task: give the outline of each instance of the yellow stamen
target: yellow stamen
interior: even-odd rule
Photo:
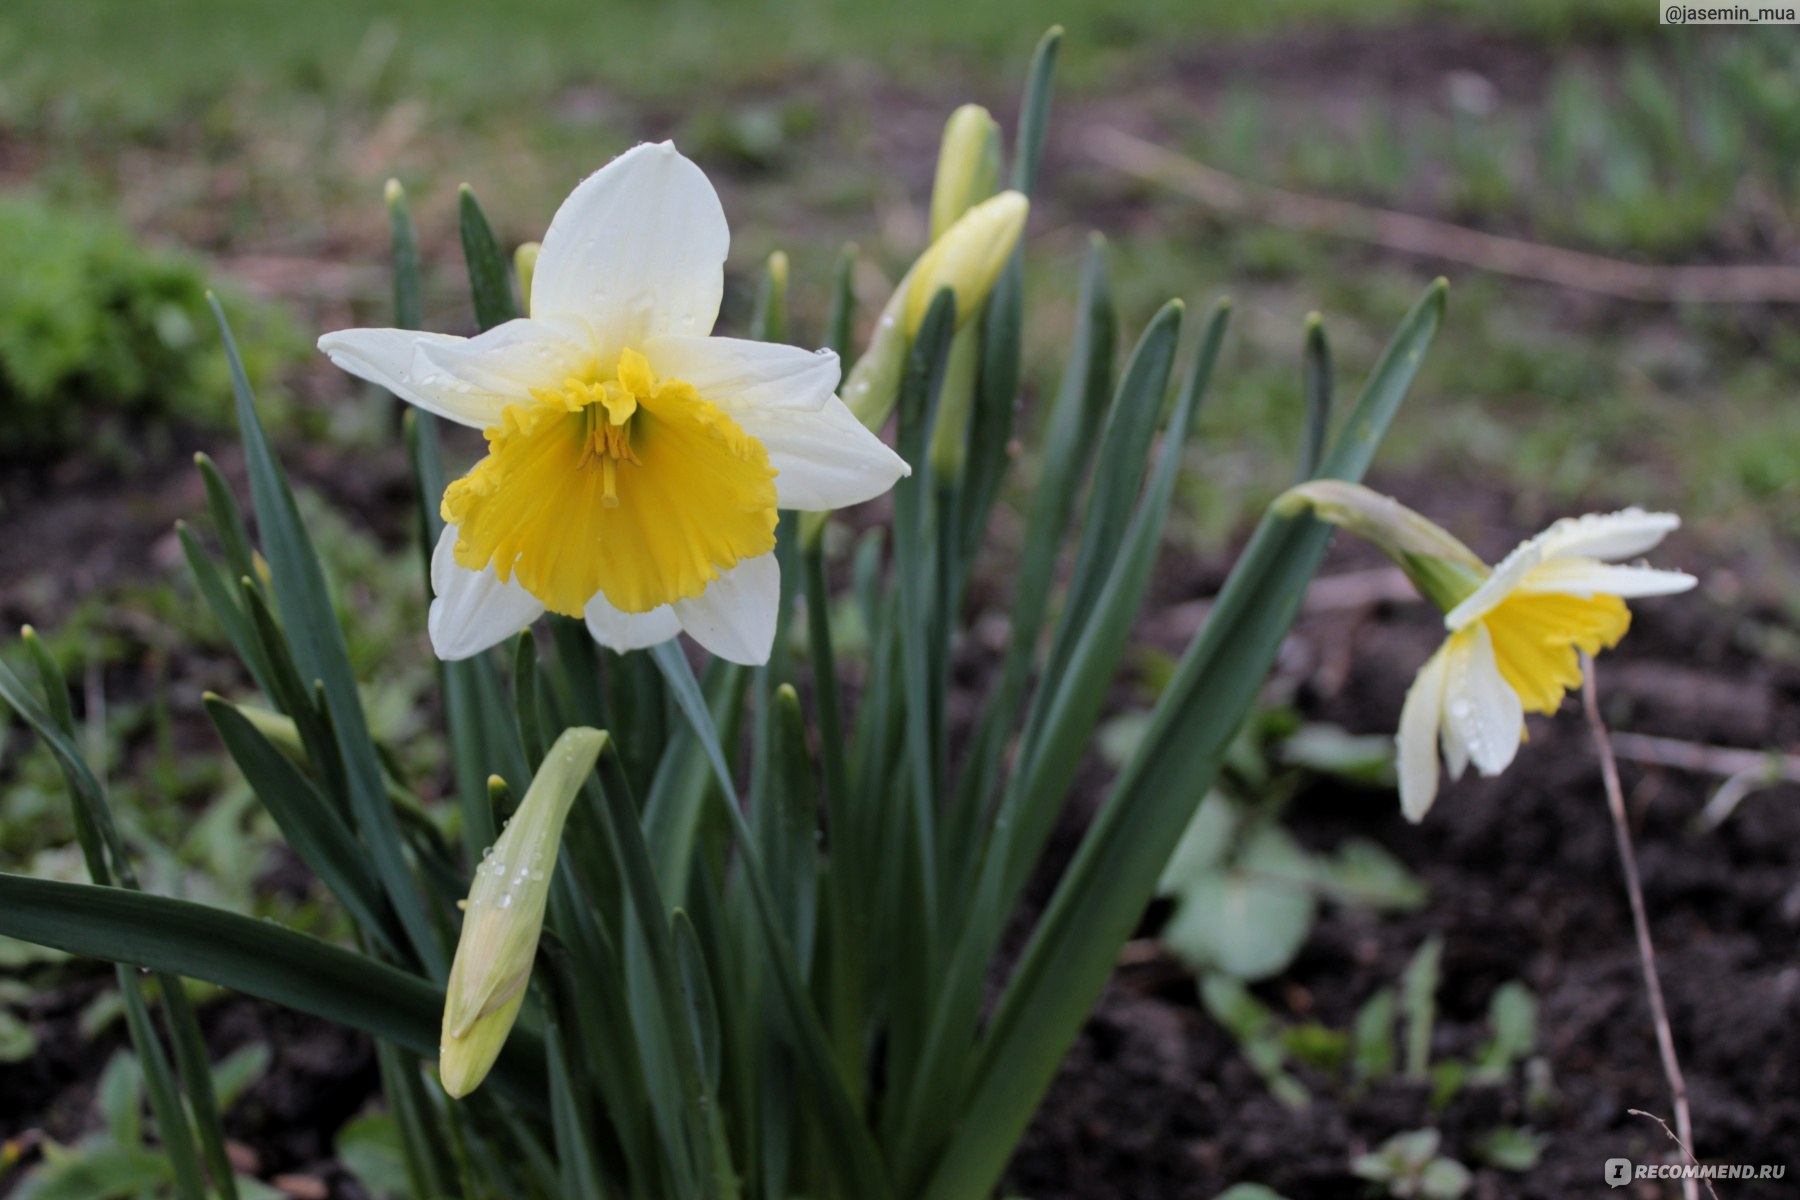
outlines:
[[[1519,696],[1526,712],[1555,713],[1566,691],[1579,686],[1582,678],[1577,650],[1592,655],[1617,644],[1630,625],[1630,613],[1622,599],[1609,595],[1581,596],[1557,593],[1514,593],[1481,618],[1491,634],[1500,673]]]
[[[775,474],[764,447],[684,380],[656,379],[643,355],[626,348],[610,378],[568,378],[560,388],[533,392],[533,403],[508,406],[499,425],[486,431],[489,455],[444,492],[442,517],[459,529],[455,561],[473,571],[492,564],[501,580],[515,579],[552,611],[576,617],[597,593],[624,612],[645,612],[676,600],[698,596],[721,571],[773,549],[776,518]]]

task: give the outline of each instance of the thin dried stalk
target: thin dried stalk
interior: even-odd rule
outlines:
[[[1599,710],[1594,664],[1590,656],[1582,655],[1583,678],[1583,705],[1594,739],[1601,767],[1618,852],[1624,873],[1640,961],[1664,1074],[1669,1084],[1679,1143],[1691,1160],[1694,1140],[1686,1085],[1675,1050],[1671,1026],[1657,969],[1637,862],[1630,834],[1624,798],[1608,729]],[[1683,1194],[1686,1200],[1697,1200],[1699,1193],[1694,1179],[1683,1179]]]

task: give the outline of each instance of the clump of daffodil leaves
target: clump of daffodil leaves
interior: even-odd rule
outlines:
[[[1025,945],[1001,958],[1003,934],[1040,861],[1130,645],[1231,310],[1214,306],[1178,379],[1184,303],[1171,299],[1122,355],[1104,239],[1089,240],[1070,325],[1043,331],[1068,350],[1056,388],[1031,395],[1021,386],[1027,273],[1071,268],[1027,253],[1060,30],[1034,56],[1010,153],[997,121],[974,105],[951,114],[931,196],[929,234],[859,337],[855,253],[838,260],[822,329],[789,320],[788,283],[826,277],[824,265],[732,262],[725,208],[702,168],[667,142],[630,147],[575,184],[537,243],[506,254],[468,188],[458,211],[476,321],[473,335],[421,330],[419,248],[402,186],[388,186],[396,288],[391,324],[326,334],[319,346],[339,367],[403,400],[451,779],[408,779],[369,728],[332,589],[241,372],[235,386],[255,523],[204,456],[208,521],[179,532],[202,597],[245,663],[243,694],[205,697],[207,713],[265,809],[347,918],[340,942],[140,890],[98,777],[85,762],[56,664],[29,638],[41,694],[0,665],[0,693],[53,749],[71,784],[91,885],[0,874],[0,934],[164,972],[173,1061],[157,1036],[136,971],[119,969],[160,1132],[185,1200],[235,1192],[181,975],[203,979],[371,1032],[411,1197],[965,1200],[990,1195],[1249,710],[1331,534],[1312,495],[1267,514],[1178,664]],[[1555,528],[1491,572],[1437,534],[1405,547],[1452,623],[1401,718],[1405,803],[1416,814],[1435,789],[1434,736],[1452,763],[1499,769],[1517,745],[1519,709],[1545,707],[1571,680],[1566,648],[1598,649],[1624,630],[1619,596],[1673,589],[1676,579],[1598,563],[1646,550],[1670,521],[1624,514]],[[1408,313],[1331,439],[1331,379],[1312,373],[1305,476],[1349,486],[1365,473],[1443,317],[1441,280]],[[950,651],[981,614],[973,577],[1002,592],[1006,632],[967,730],[950,738]],[[1020,518],[1004,556],[987,528],[1001,494],[1016,496]]]

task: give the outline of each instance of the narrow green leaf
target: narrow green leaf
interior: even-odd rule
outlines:
[[[264,657],[261,645],[248,618],[236,600],[237,589],[219,565],[209,556],[185,522],[176,521],[176,531],[192,574],[207,606],[226,633],[234,648],[263,694],[273,699],[272,669]]]
[[[1170,300],[1152,319],[1132,352],[1111,407],[1098,450],[1094,477],[1071,581],[1044,670],[1045,678],[1054,680],[1062,677],[1075,644],[1090,624],[1090,616],[1120,551],[1149,463],[1149,450],[1162,410],[1185,309],[1179,300]],[[1033,739],[1035,721],[1027,721],[1026,745]]]
[[[376,1047],[383,1094],[395,1118],[399,1147],[413,1195],[421,1197],[445,1195],[440,1159],[443,1150],[435,1135],[434,1122],[428,1120],[429,1107],[416,1059],[390,1043],[378,1040]]]
[[[346,821],[352,818],[345,800],[348,788],[342,761],[315,687],[308,687],[301,679],[286,638],[260,589],[247,577],[239,581],[239,595],[268,670],[271,687],[270,699],[293,721],[311,765],[325,785],[324,797]]]
[[[938,566],[930,551],[937,533],[930,508],[932,481],[927,449],[955,322],[955,293],[943,288],[933,300],[915,338],[901,385],[898,428],[899,453],[912,465],[912,475],[895,486],[895,569],[898,579],[900,625],[898,631],[906,712],[905,731],[910,805],[924,910],[918,918],[929,939],[936,934],[940,908],[937,817],[945,754],[942,709],[944,680],[942,614],[931,601],[937,591]]]
[[[793,949],[781,931],[778,906],[753,833],[735,801],[734,785],[703,697],[687,663],[671,642],[651,650],[684,716],[699,737],[718,778],[722,807],[736,838],[766,956],[798,1067],[807,1092],[817,1098],[825,1149],[844,1192],[865,1200],[885,1200],[893,1194],[881,1157],[833,1059],[832,1049],[799,973]]]
[[[39,736],[53,754],[71,790],[77,831],[91,875],[100,884],[120,883],[134,888],[137,881],[101,786],[73,740],[54,717],[4,664],[0,664],[0,695]]]
[[[201,475],[207,496],[209,511],[229,569],[235,577],[257,577],[254,555],[246,521],[228,484],[214,461],[202,452],[193,456],[196,467]]]
[[[373,868],[354,835],[310,781],[233,705],[210,692],[204,699],[205,708],[225,746],[293,849],[355,918],[361,928],[390,950],[397,947],[396,937],[403,936],[392,926],[379,884],[373,878]]]
[[[214,1073],[201,1033],[197,1014],[180,977],[165,973],[158,977],[183,1089],[187,1095],[202,1153],[219,1200],[237,1200],[237,1181],[227,1148],[221,1117],[222,1104],[215,1086]]]
[[[174,1171],[178,1193],[183,1200],[207,1200],[204,1176],[173,1072],[152,1022],[139,980],[132,976],[128,968],[121,966],[118,973],[131,1038],[145,1071],[147,1090],[160,1139]]]
[[[704,955],[692,922],[685,911],[678,909],[673,912],[672,927],[682,993],[685,1000],[690,1029],[709,1094],[717,1095],[721,1065],[721,1037],[719,1012]]]
[[[932,1029],[915,1089],[906,1094],[908,1121],[903,1163],[921,1162],[952,1122],[968,1065],[967,1049],[978,1017],[985,963],[996,947],[1006,918],[1051,832],[1056,815],[1097,719],[1151,577],[1187,444],[1223,341],[1230,306],[1220,303],[1211,318],[1195,365],[1168,426],[1151,482],[1124,536],[1110,576],[1102,586],[1087,624],[1069,654],[1065,669],[1046,679],[1040,729],[1042,751],[1023,764],[1001,803],[979,882],[946,985],[935,999]],[[1167,364],[1142,383],[1159,394],[1166,385]],[[1135,402],[1122,394],[1120,403]]]
[[[1052,592],[1056,567],[1081,477],[1098,439],[1096,435],[1113,384],[1115,323],[1108,279],[1104,240],[1094,235],[1084,264],[1077,306],[1077,320],[1069,362],[1051,411],[1038,479],[1032,489],[1025,541],[1010,609],[1011,631],[998,682],[986,701],[973,750],[959,782],[958,811],[985,812],[1023,694]]]
[[[421,264],[415,229],[404,188],[397,179],[390,179],[386,184],[384,197],[389,216],[391,240],[391,259],[393,271],[393,308],[396,327],[415,330],[423,328],[422,281]]]
[[[516,639],[514,657],[513,695],[519,739],[526,751],[528,763],[534,767],[541,762],[547,746],[546,724],[541,704],[539,681],[539,663],[535,639],[528,627]]]
[[[29,625],[22,632],[50,705],[48,712],[19,702],[31,699],[10,673],[0,666],[0,691],[50,744],[74,798],[76,823],[90,877],[97,886],[118,884],[135,889],[137,882],[102,788],[73,743],[75,724],[68,704],[66,680]],[[160,1128],[183,1195],[202,1195],[189,1187],[199,1183],[199,1165],[187,1116],[175,1095],[176,1084],[150,1020],[140,978],[123,968],[119,969],[120,993],[156,1108]],[[179,977],[166,973],[158,976],[201,1141],[224,1200],[235,1200],[235,1188],[197,1020]]]
[[[463,184],[459,190],[459,227],[477,323],[482,330],[490,329],[520,315],[519,305],[515,299],[507,256],[501,250],[497,240],[469,185]]]
[[[768,257],[759,285],[756,303],[750,327],[752,337],[760,341],[778,343],[786,341],[788,317],[788,286],[789,264],[787,254],[776,250]]]
[[[797,693],[790,684],[777,687],[773,697],[776,727],[773,739],[775,764],[769,797],[774,811],[765,826],[764,860],[777,887],[776,895],[802,976],[810,974],[817,919],[818,865],[816,827],[818,799],[814,765],[807,747],[806,729]]]
[[[712,757],[717,746],[708,747],[689,725],[671,730],[643,807],[643,825],[655,866],[654,873],[671,908],[686,900],[707,797],[718,786],[715,780],[732,778],[729,765]],[[742,715],[748,668],[716,659],[707,669],[708,685],[703,694],[695,682],[697,700],[711,727],[724,730],[733,739]],[[672,640],[649,651],[666,678],[676,658],[680,660],[679,674],[691,682],[693,678],[679,646]],[[677,705],[683,707],[694,698],[671,683]]]
[[[369,846],[379,877],[415,951],[433,978],[443,978],[449,969],[444,949],[428,916],[404,856],[396,818],[388,800],[379,760],[367,725],[348,660],[348,652],[329,597],[323,574],[286,478],[268,444],[234,340],[216,297],[211,300],[232,373],[237,409],[256,512],[285,633],[302,673],[321,682],[345,767],[350,798],[360,834]]]
[[[0,933],[75,954],[181,974],[259,997],[387,1039],[431,1060],[437,1056],[444,993],[424,979],[279,925],[180,900],[112,888],[63,883],[0,873]],[[527,1108],[540,1109],[544,1093],[542,1037],[522,1025],[514,1030],[493,1077]]]
[[[926,1200],[957,1200],[991,1190],[1004,1168],[1007,1157],[1110,972],[1114,957],[1143,911],[1168,856],[1257,693],[1326,545],[1330,531],[1315,521],[1266,516],[1162,697],[1144,741],[1113,789],[1055,892],[993,1014],[975,1065],[969,1099],[923,1195]],[[1409,314],[1383,355],[1321,472],[1328,477],[1355,480],[1365,472],[1443,317],[1444,285],[1439,280]]]
[[[595,1200],[605,1200],[607,1193],[601,1182],[600,1172],[590,1140],[591,1120],[582,1109],[571,1076],[568,1053],[558,1026],[553,1023],[546,1028],[546,1051],[550,1090],[549,1101],[557,1159],[560,1167],[563,1195],[571,1197],[591,1197]]]
[[[1017,132],[1012,187],[1030,197],[1035,188],[1047,130],[1056,59],[1063,33],[1062,26],[1051,27],[1041,38],[1034,52],[1023,95],[1020,124]]]
[[[606,783],[607,775],[622,777],[616,750],[602,750],[605,767],[601,789],[606,819],[632,919],[626,926],[626,982],[635,1026],[648,1051],[643,1059],[650,1073],[652,1104],[667,1103],[673,1107],[659,1115],[674,1171],[689,1195],[695,1186],[710,1190],[716,1179],[711,1160],[713,1145],[706,1108],[699,1047],[687,1032],[680,974],[667,906],[658,885],[638,812],[622,786]]]
[[[1302,438],[1302,450],[1298,476],[1301,481],[1309,479],[1316,473],[1323,458],[1329,430],[1332,405],[1332,356],[1320,313],[1308,314],[1303,359],[1303,388],[1306,407]]]
[[[958,598],[984,535],[991,508],[998,496],[1009,462],[1022,363],[1024,285],[1023,272],[1023,245],[1022,241],[993,288],[981,317],[979,362],[974,409],[968,434],[957,535],[957,571],[954,593]]]
[[[854,362],[852,341],[856,310],[856,301],[854,287],[854,272],[858,250],[854,244],[847,244],[841,250],[834,266],[831,304],[828,312],[824,337],[824,347],[838,353],[843,373],[847,376]]]
[[[73,739],[78,736],[69,696],[66,678],[32,626],[26,625],[21,628],[21,638],[26,646],[39,680],[40,687],[44,694],[46,710],[57,728],[68,738]]]

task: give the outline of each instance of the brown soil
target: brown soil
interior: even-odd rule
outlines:
[[[1393,794],[1322,781],[1296,799],[1287,826],[1320,849],[1353,835],[1380,841],[1430,884],[1427,908],[1401,918],[1330,907],[1293,968],[1256,991],[1279,1014],[1343,1029],[1372,991],[1393,984],[1422,940],[1436,933],[1446,943],[1432,1058],[1471,1055],[1485,1037],[1487,1003],[1498,984],[1519,978],[1540,997],[1539,1050],[1549,1061],[1560,1100],[1545,1114],[1526,1113],[1522,1081],[1465,1090],[1438,1116],[1424,1086],[1393,1082],[1354,1098],[1328,1076],[1297,1070],[1316,1096],[1308,1110],[1291,1112],[1272,1099],[1229,1036],[1200,1009],[1194,982],[1165,957],[1137,961],[1119,972],[1060,1075],[1013,1167],[1012,1188],[1033,1200],[1204,1200],[1237,1181],[1262,1181],[1295,1200],[1360,1194],[1348,1161],[1402,1130],[1440,1127],[1445,1151],[1474,1167],[1474,1141],[1497,1125],[1527,1125],[1551,1138],[1537,1166],[1522,1176],[1481,1169],[1473,1195],[1558,1198],[1594,1192],[1608,1157],[1656,1161],[1673,1149],[1660,1129],[1630,1108],[1672,1117],[1634,947],[1629,911],[1589,732],[1573,698],[1555,720],[1532,718],[1530,741],[1507,776],[1449,786],[1421,827],[1402,821]],[[1800,902],[1800,788],[1757,793],[1717,832],[1698,833],[1691,823],[1720,780],[1624,763],[1622,769],[1675,1038],[1690,1093],[1699,1152],[1706,1161],[1789,1164],[1800,1141],[1800,971],[1792,959]],[[1800,670],[1772,666],[1732,643],[1756,620],[1694,599],[1642,603],[1633,633],[1598,668],[1603,704],[1615,729],[1752,748],[1800,745]],[[1304,712],[1358,732],[1391,732],[1412,670],[1431,652],[1435,621],[1413,604],[1303,619],[1285,655]],[[1721,1196],[1793,1195],[1790,1182],[1720,1184]],[[1640,1194],[1677,1195],[1666,1182]]]

